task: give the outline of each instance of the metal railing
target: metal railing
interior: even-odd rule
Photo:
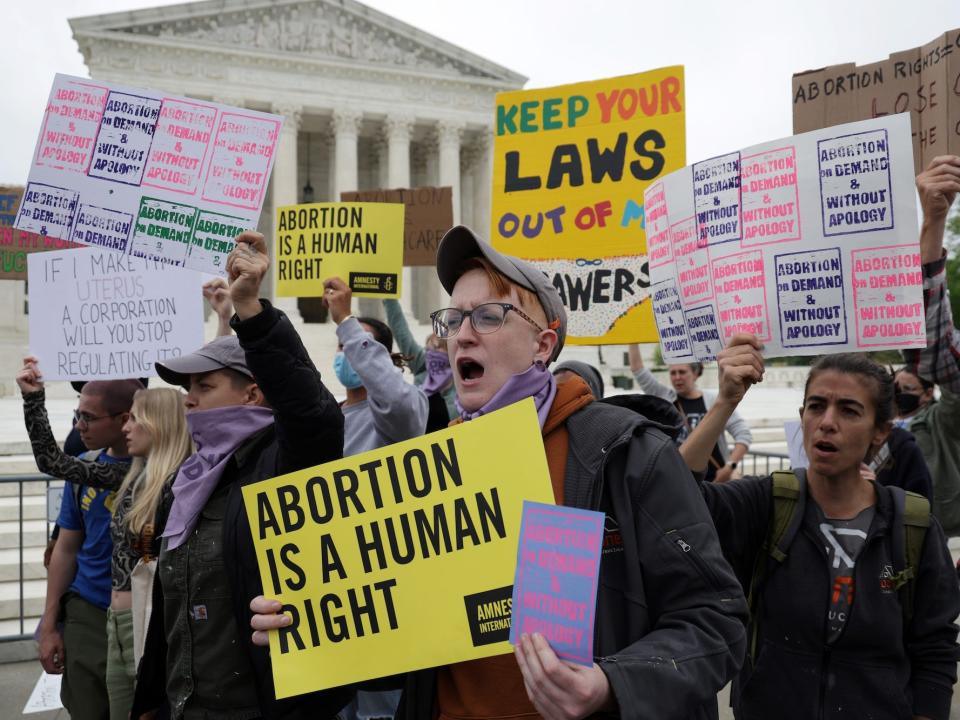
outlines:
[[[3,582],[17,582],[18,588],[19,610],[19,633],[0,635],[0,642],[4,642],[28,639],[33,637],[32,632],[26,632],[26,601],[24,589],[24,561],[25,541],[24,521],[24,498],[26,494],[34,495],[42,493],[44,497],[44,507],[46,507],[46,496],[52,482],[63,482],[44,474],[34,473],[30,474],[0,475],[0,487],[5,487],[16,483],[18,487],[17,496],[18,554],[18,579]],[[42,491],[38,488],[29,493],[25,493],[25,487],[26,483],[42,483]],[[46,536],[49,537],[52,523],[48,522],[45,510],[44,517],[46,521]]]
[[[790,468],[790,458],[788,454],[758,450],[751,450],[746,453],[740,464],[743,476],[765,476],[777,470],[782,470]]]
[[[52,482],[61,482],[51,477],[40,473],[33,474],[0,475],[0,486],[6,486],[16,483],[18,487],[17,497],[18,517],[18,580],[17,578],[19,605],[19,633],[0,635],[0,642],[5,642],[32,638],[32,633],[27,632],[26,623],[26,601],[24,589],[24,550],[24,498],[26,494],[39,494],[39,488],[30,493],[25,493],[25,483],[43,483],[44,496]],[[767,475],[776,470],[788,468],[790,464],[787,454],[757,450],[748,452],[740,463],[744,475]],[[48,519],[46,526],[48,538],[52,523]]]

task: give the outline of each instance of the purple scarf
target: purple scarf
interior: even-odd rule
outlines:
[[[452,381],[452,370],[447,352],[432,349],[426,351],[425,358],[427,377],[421,386],[424,393],[429,396],[443,390]]]
[[[537,409],[540,426],[543,428],[557,391],[556,379],[541,361],[534,364],[524,372],[512,375],[507,381],[484,406],[473,412],[464,410],[457,397],[456,405],[463,420],[468,421],[505,407],[528,397],[533,397]]]
[[[196,450],[181,466],[172,486],[174,498],[165,529],[162,536],[168,539],[168,550],[174,550],[185,542],[195,527],[201,511],[217,486],[230,458],[243,442],[256,433],[272,424],[274,420],[273,411],[265,407],[246,405],[235,405],[210,410],[193,412],[187,415],[187,422]]]

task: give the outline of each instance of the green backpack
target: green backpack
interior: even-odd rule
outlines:
[[[772,494],[773,506],[766,541],[756,559],[748,593],[751,632],[749,654],[751,661],[755,661],[759,634],[759,607],[764,581],[771,570],[786,560],[789,548],[802,522],[806,497],[805,478],[800,478],[791,470],[773,472],[772,477]],[[890,579],[894,589],[898,591],[904,619],[904,627],[907,627],[913,616],[915,585],[914,580],[918,571],[926,532],[930,524],[930,503],[924,496],[891,486],[895,506],[894,517],[901,517],[902,523],[893,525],[894,562],[899,564],[897,571]]]

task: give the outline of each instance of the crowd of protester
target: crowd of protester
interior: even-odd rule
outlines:
[[[62,701],[73,719],[210,718],[215,720],[369,718],[464,720],[486,718],[717,718],[717,692],[732,681],[731,703],[738,718],[948,718],[956,673],[960,587],[945,538],[960,534],[960,341],[946,290],[943,239],[947,214],[960,188],[960,157],[943,156],[916,178],[924,215],[920,239],[927,335],[925,349],[905,352],[903,367],[893,372],[864,355],[838,354],[818,358],[809,371],[799,412],[808,466],[759,477],[739,477],[752,437],[736,407],[765,374],[762,346],[754,335],[736,335],[717,357],[718,391],[699,389],[700,364],[671,365],[669,388],[657,382],[633,346],[629,362],[643,393],[606,397],[603,376],[595,367],[574,360],[554,365],[566,338],[566,316],[559,294],[542,273],[525,261],[502,254],[466,227],[453,227],[439,245],[436,268],[451,305],[432,313],[433,332],[421,346],[413,337],[397,301],[385,301],[387,323],[351,314],[351,291],[339,277],[324,281],[324,298],[340,343],[332,370],[347,392],[342,404],[328,391],[288,317],[259,296],[270,263],[265,238],[254,231],[241,234],[227,262],[227,277],[203,288],[219,319],[218,337],[193,353],[156,364],[157,373],[170,387],[147,389],[141,380],[91,381],[81,387],[74,431],[84,447],[72,454],[57,447],[45,410],[42,364],[28,356],[17,378],[33,452],[40,470],[66,481],[56,540],[50,548],[45,610],[37,634],[43,669],[63,674]],[[291,622],[278,600],[264,596],[241,489],[251,483],[388,445],[485,415],[528,397],[535,401],[555,502],[604,512],[618,539],[601,560],[592,668],[562,662],[541,635],[520,635],[514,653],[411,672],[371,683],[276,699],[268,640]]]

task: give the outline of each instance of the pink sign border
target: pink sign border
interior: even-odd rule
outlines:
[[[864,342],[861,333],[861,323],[858,311],[858,289],[856,285],[857,275],[855,268],[856,255],[859,253],[880,250],[893,251],[903,248],[911,248],[915,250],[916,255],[920,255],[920,247],[912,244],[904,244],[900,245],[890,245],[851,249],[850,255],[851,265],[851,284],[853,291],[853,306],[856,324],[857,347],[895,346],[900,347],[915,345],[916,340],[905,340],[901,342],[893,342],[888,339],[880,342]],[[926,321],[924,312],[922,324],[924,328],[921,339],[926,345]]]
[[[751,242],[747,243],[746,239],[741,239],[741,248],[748,248],[759,247],[787,242],[793,242],[802,239],[802,215],[800,211],[799,192],[799,176],[797,182],[794,186],[796,214],[797,228],[797,233],[796,237],[788,238],[783,238],[779,240],[771,240],[760,242]],[[795,167],[797,163],[796,150],[796,146],[785,146],[780,148],[776,148],[752,155],[743,157],[741,163],[745,160],[784,150],[790,150],[793,154]],[[741,187],[742,185],[742,169],[743,165],[741,164]],[[799,174],[799,166],[795,169]],[[741,213],[744,211],[741,206]],[[746,235],[744,227],[744,237]]]
[[[41,160],[41,151],[45,144],[43,140],[50,117],[49,99],[44,114],[44,118],[34,160],[34,164],[39,167],[46,167],[66,172],[76,172],[87,176],[94,153],[92,150],[85,167],[81,170],[60,165],[46,163]],[[75,81],[67,81],[66,85],[93,88],[104,91],[103,103],[100,109],[101,117],[91,141],[95,143],[98,136],[103,114],[110,94],[110,88],[90,83],[73,82]],[[51,90],[52,95],[57,87],[56,82]]]
[[[715,260],[711,258],[711,282],[713,279],[713,271],[716,264],[735,258],[753,253],[759,255],[762,271],[763,283],[762,290],[764,317],[767,333],[762,336],[758,336],[759,340],[770,342],[772,339],[772,329],[769,312],[769,305],[767,295],[767,283],[766,266],[762,249],[749,248],[737,253],[724,256]],[[718,322],[724,331],[724,337],[726,337],[726,324],[722,320],[722,311],[719,304],[719,299],[716,303],[718,315]]]
[[[227,116],[243,117],[247,119],[275,125],[275,139],[272,145],[272,162],[276,162],[276,151],[279,143],[281,130],[281,121],[272,119],[238,112],[221,112],[216,133],[213,142],[213,147],[217,148],[217,142],[221,133],[219,126]],[[250,205],[226,202],[220,199],[207,197],[205,191],[210,178],[213,162],[207,166],[207,172],[203,184],[204,190],[201,195],[202,200],[224,206],[245,209],[254,210],[261,204],[269,179],[269,173],[264,173],[264,180],[259,190],[257,201]]]
[[[197,174],[193,189],[189,191],[166,185],[149,182],[145,180],[141,183],[141,187],[149,187],[186,195],[193,197],[197,194],[204,167],[210,152],[211,143],[208,140],[201,162],[200,170]],[[219,109],[215,106],[198,102],[193,102],[186,100],[179,100],[175,98],[165,97],[161,99],[161,116],[165,104],[169,102],[184,105],[189,105],[212,110],[214,127],[216,126],[218,117],[221,113]],[[145,177],[150,165],[149,162],[144,171]]]

